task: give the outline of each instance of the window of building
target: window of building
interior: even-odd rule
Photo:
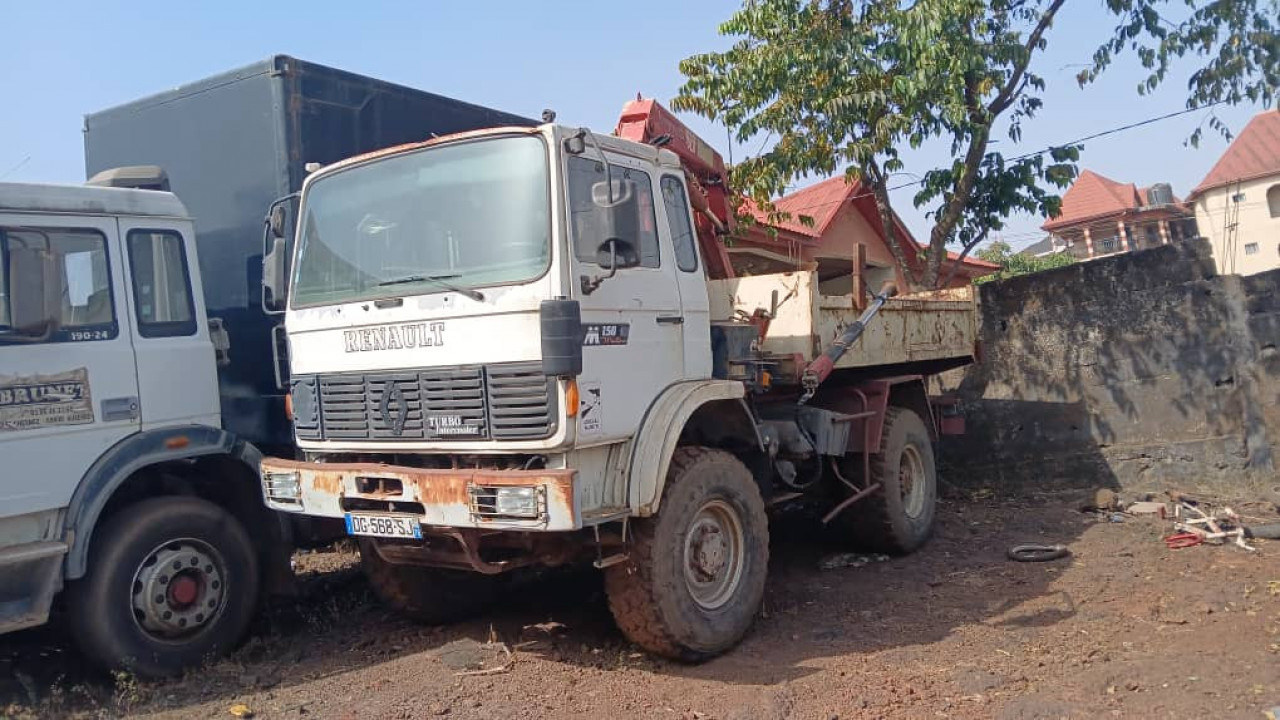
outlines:
[[[1280,218],[1280,183],[1270,187],[1267,192],[1267,200],[1271,218]]]
[[[695,236],[691,223],[688,203],[683,184],[678,178],[669,175],[663,177],[660,184],[666,213],[672,235],[677,266],[683,272],[693,272],[698,269]]]
[[[33,341],[62,342],[112,339],[118,330],[114,309],[105,236],[93,230],[31,227],[0,227],[0,343]]]
[[[635,249],[639,255],[641,267],[658,268],[660,264],[659,244],[656,229],[656,218],[651,180],[648,174],[640,170],[610,164],[607,175],[604,163],[596,159],[578,156],[568,159],[568,183],[569,203],[574,239],[575,255],[580,261],[595,263],[602,238],[598,237],[593,220],[596,215],[592,195],[594,184],[605,182],[606,176],[616,183],[621,179],[634,181],[640,210],[640,227]]]
[[[178,233],[170,231],[134,230],[129,232],[127,240],[139,334],[146,338],[194,335],[197,330],[183,239]]]
[[[1115,236],[1100,239],[1097,244],[1097,252],[1100,254],[1108,254],[1117,252],[1118,242],[1118,238]]]
[[[1259,253],[1259,245],[1255,242],[1250,243],[1246,243],[1244,247],[1246,255],[1251,255]]]

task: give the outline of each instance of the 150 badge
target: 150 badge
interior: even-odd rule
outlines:
[[[628,344],[629,334],[629,323],[619,324],[589,324],[584,326],[584,333],[583,346],[622,346]]]

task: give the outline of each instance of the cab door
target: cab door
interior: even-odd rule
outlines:
[[[75,488],[92,464],[109,448],[139,430],[141,412],[124,285],[124,274],[115,218],[0,213],[0,456],[5,464],[0,476],[0,516],[13,516],[68,506]]]
[[[649,407],[666,387],[684,378],[684,317],[681,307],[675,260],[669,242],[661,243],[655,187],[657,180],[637,161],[611,156],[608,172],[599,157],[570,156],[566,162],[570,246],[573,256],[570,263],[571,279],[580,304],[584,329],[583,371],[578,380],[581,401],[577,423],[577,447],[623,441],[634,435]],[[587,218],[592,211],[592,186],[609,181],[629,180],[635,183],[641,219],[634,248],[640,258],[638,266],[619,270],[588,294],[582,287],[582,278],[596,278],[608,273],[598,263],[597,250],[603,238],[592,236]]]
[[[688,379],[709,379],[712,375],[712,357],[708,290],[699,255],[695,227],[683,178],[676,174],[664,173],[660,181],[661,204],[675,260],[677,282],[684,321],[682,326],[684,375]]]
[[[192,228],[188,221],[151,217],[141,218],[121,217],[120,228],[128,281],[126,287],[132,312],[129,325],[137,363],[142,427],[148,429],[184,424],[219,425],[219,410],[216,358],[208,333],[207,320],[199,310],[201,294]]]

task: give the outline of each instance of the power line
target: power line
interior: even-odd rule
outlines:
[[[1223,100],[1196,107],[1168,113],[1136,122],[1115,127],[1082,137],[1010,158],[1008,162],[1014,162],[1050,152],[1054,150],[1080,144],[1088,141],[1134,129],[1176,117],[1212,108],[1227,101]],[[874,192],[866,191],[848,198],[822,202],[796,208],[790,208],[785,211],[793,213],[838,205],[846,200],[855,200],[872,196]],[[923,184],[923,178],[886,188],[887,193]]]

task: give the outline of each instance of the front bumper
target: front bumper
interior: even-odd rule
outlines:
[[[423,525],[447,528],[497,528],[536,531],[571,531],[583,527],[577,499],[577,472],[569,469],[544,469],[534,470],[424,469],[373,463],[318,463],[268,458],[260,464],[265,503],[274,510],[341,519],[348,512],[385,512],[418,516]],[[517,506],[521,509],[518,514],[504,513]],[[507,502],[513,495],[518,502]]]

